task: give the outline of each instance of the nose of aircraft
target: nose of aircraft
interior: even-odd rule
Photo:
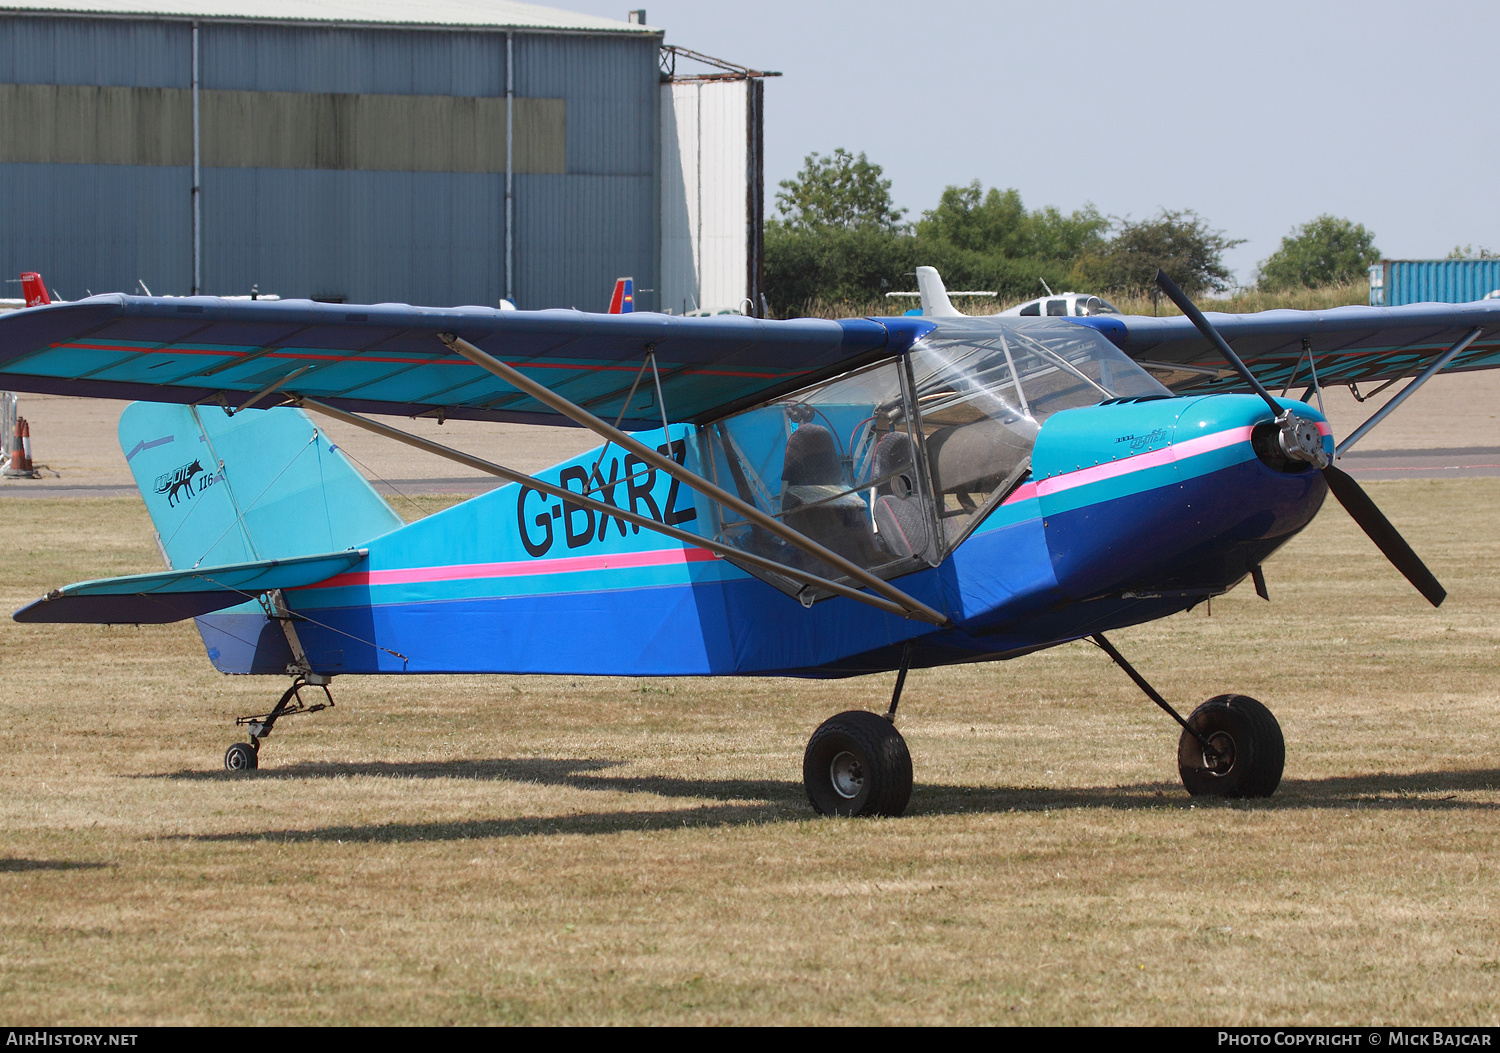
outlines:
[[[1254,395],[1221,395],[1123,400],[1057,413],[1043,423],[1033,455],[1033,472],[1054,572],[1064,593],[1075,600],[1131,591],[1193,593],[1226,589],[1311,521],[1328,491],[1321,474],[1308,463],[1286,457],[1266,403]],[[1322,415],[1304,404],[1286,401],[1321,434],[1325,450],[1332,452],[1331,431]]]

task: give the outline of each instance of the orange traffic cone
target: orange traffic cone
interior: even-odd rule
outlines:
[[[5,466],[2,473],[5,477],[18,478],[40,478],[40,474],[32,464],[29,423],[24,417],[17,417],[11,444],[9,463]]]

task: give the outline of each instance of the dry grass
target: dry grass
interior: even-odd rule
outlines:
[[[1252,288],[1240,290],[1227,297],[1202,297],[1197,302],[1203,310],[1231,313],[1249,313],[1282,308],[1301,310],[1324,310],[1347,305],[1369,305],[1369,286],[1367,280],[1329,285],[1317,288],[1297,288],[1267,292]],[[1137,296],[1115,296],[1108,297],[1123,313],[1168,316],[1182,313],[1164,296],[1154,299],[1149,295]]]
[[[1280,715],[1290,745],[1286,781],[1268,803],[1192,802],[1175,780],[1175,729],[1095,650],[1079,643],[1007,664],[913,673],[902,712],[919,779],[908,817],[894,821],[814,819],[802,798],[799,773],[805,735],[833,711],[884,704],[890,677],[834,682],[537,678],[345,678],[336,683],[337,709],[281,725],[256,776],[231,778],[218,771],[232,716],[265,706],[279,682],[212,674],[191,628],[4,627],[0,663],[8,703],[0,746],[0,996],[9,1023],[573,1022],[1494,1023],[1500,982],[1497,852],[1500,848],[1500,541],[1494,530],[1500,480],[1381,483],[1369,488],[1453,592],[1440,612],[1425,607],[1334,507],[1268,567],[1273,605],[1242,589],[1202,611],[1116,634],[1116,641],[1170,697],[1189,701],[1236,689],[1261,697]],[[155,567],[148,524],[138,501],[7,501],[0,535],[11,558],[0,598],[13,607],[61,581]]]
[[[1250,313],[1281,308],[1304,310],[1324,310],[1340,306],[1369,304],[1369,287],[1366,281],[1330,285],[1314,289],[1292,289],[1264,292],[1250,287],[1225,298],[1203,297],[1197,301],[1202,310],[1230,313]],[[882,299],[866,302],[841,301],[835,302],[815,301],[797,314],[808,317],[837,318],[896,315],[918,304],[915,299]],[[1156,301],[1149,295],[1136,296],[1114,293],[1105,297],[1126,315],[1180,315],[1180,311],[1165,296]],[[992,314],[1033,299],[1035,295],[1008,298],[976,297],[952,297],[953,306],[963,313],[973,315]]]

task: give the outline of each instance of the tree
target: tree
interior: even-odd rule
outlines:
[[[869,162],[863,151],[856,156],[841,147],[826,157],[814,152],[806,156],[803,168],[794,179],[780,181],[781,191],[776,194],[777,206],[785,226],[798,231],[825,229],[857,229],[870,228],[894,232],[899,229],[906,210],[893,208],[890,193],[891,180],[882,178],[882,166]]]
[[[1298,287],[1314,288],[1325,285],[1366,279],[1369,267],[1380,260],[1381,254],[1374,244],[1374,234],[1361,224],[1324,214],[1296,228],[1282,239],[1280,247],[1259,266],[1259,287],[1268,290]]]
[[[1118,232],[1100,251],[1083,256],[1075,270],[1081,284],[1089,284],[1105,291],[1141,294],[1155,288],[1155,273],[1160,267],[1191,297],[1206,291],[1224,291],[1228,286],[1231,275],[1221,259],[1224,251],[1242,243],[1244,239],[1228,239],[1223,232],[1209,229],[1207,221],[1190,210],[1173,211],[1164,209],[1155,217],[1137,222],[1121,221]]]
[[[818,304],[829,305],[847,301],[864,311],[870,302],[880,299],[885,288],[902,287],[903,275],[913,272],[919,261],[915,256],[916,240],[907,233],[870,226],[847,229],[827,226],[810,229],[799,229],[774,221],[765,227],[765,277],[768,301],[775,316],[792,316]]]
[[[1482,246],[1476,250],[1472,244],[1460,246],[1456,245],[1448,255],[1447,260],[1479,260],[1500,258],[1500,252],[1496,252],[1486,247]]]
[[[965,187],[949,186],[944,191],[937,207],[925,213],[917,229],[922,238],[946,242],[955,248],[1013,259],[1072,260],[1101,247],[1110,222],[1089,205],[1066,216],[1053,206],[1028,213],[1017,190],[992,188],[985,194],[978,179]]]

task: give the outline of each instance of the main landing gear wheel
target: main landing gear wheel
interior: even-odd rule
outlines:
[[[230,772],[252,771],[258,769],[258,754],[253,744],[242,742],[236,742],[229,747],[224,758],[225,769]]]
[[[804,782],[810,803],[819,814],[849,816],[900,816],[908,803],[912,787],[912,764],[905,740],[890,721],[880,715],[865,711],[849,711],[828,719],[811,736],[804,755]]]
[[[1241,695],[1220,695],[1202,704],[1188,718],[1189,724],[1211,743],[1212,750],[1208,750],[1185,729],[1180,739],[1178,753],[1180,776],[1189,794],[1238,798],[1270,796],[1278,786],[1284,769],[1285,743],[1279,724],[1269,709],[1255,699]]]

